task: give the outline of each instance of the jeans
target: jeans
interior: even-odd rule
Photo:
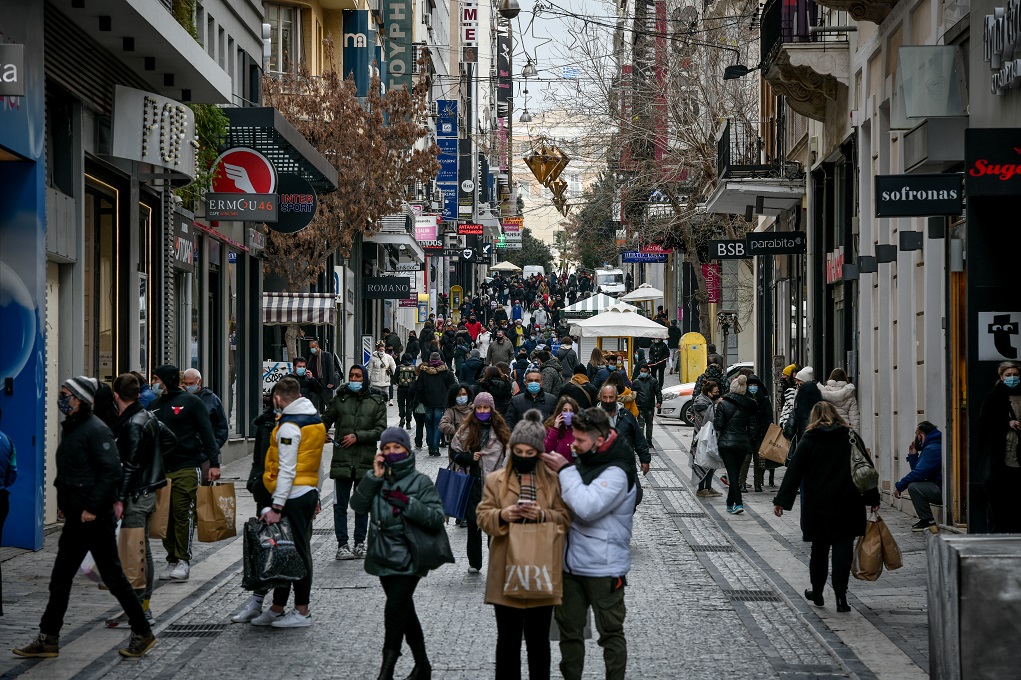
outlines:
[[[439,424],[445,409],[441,407],[426,407],[426,423],[428,446],[430,453],[438,451],[440,447],[440,437]]]
[[[294,606],[305,606],[309,604],[312,584],[313,564],[310,545],[313,521],[316,507],[319,502],[318,492],[314,490],[297,497],[288,499],[284,506],[282,515],[287,518],[293,532],[295,547],[306,568],[306,576],[297,581],[274,589],[272,603],[281,608],[287,604],[292,585],[294,589]]]
[[[907,490],[919,520],[929,522],[933,521],[933,514],[930,506],[933,504],[938,505],[942,505],[942,495],[940,485],[933,482],[923,481],[921,482],[914,482],[909,484]]]
[[[411,389],[404,387],[397,387],[397,401],[400,420],[410,424],[412,417],[411,394]]]
[[[742,495],[740,489],[740,469],[746,453],[744,450],[736,449],[720,448],[720,455],[726,466],[729,484],[728,487],[727,506],[742,505]]]
[[[81,522],[80,513],[68,512],[58,543],[58,552],[54,563],[49,586],[50,596],[40,623],[40,632],[47,635],[59,636],[64,621],[74,578],[86,554],[91,552],[104,583],[117,599],[129,619],[132,632],[144,635],[150,633],[150,626],[146,620],[140,603],[123,572],[118,555],[117,541],[115,535],[116,525],[112,510],[89,522]]]
[[[603,649],[606,680],[623,680],[626,674],[627,658],[627,647],[623,624],[626,617],[625,588],[615,577],[585,577],[563,572],[563,598],[561,606],[555,608],[555,617],[559,628],[561,657],[560,670],[564,680],[581,680],[585,657],[584,632],[589,607],[593,609],[596,626],[599,634],[598,643]]]
[[[409,575],[393,576],[381,576],[380,581],[386,595],[386,602],[384,610],[384,625],[385,629],[383,649],[400,652],[403,640],[407,640],[409,647],[424,649],[425,642],[423,632],[414,605],[413,596],[420,577]]]
[[[162,540],[167,553],[167,563],[175,563],[181,561],[191,561],[191,543],[195,526],[195,513],[197,489],[200,483],[201,471],[199,467],[190,467],[166,473],[167,478],[171,480],[170,507],[166,537]]]
[[[521,641],[524,636],[528,659],[529,680],[548,680],[551,676],[551,651],[549,637],[550,622],[553,612],[553,606],[534,607],[521,609],[502,605],[494,605],[498,636],[496,651],[496,680],[521,680]]]
[[[834,592],[838,595],[843,595],[847,592],[853,556],[853,539],[831,543],[827,541],[812,541],[809,567],[811,584],[814,593],[821,593],[826,583],[829,552],[832,547],[832,563],[833,567],[832,584]]]
[[[151,598],[155,575],[154,564],[149,543],[149,527],[152,514],[155,510],[156,496],[155,492],[147,492],[135,498],[129,498],[124,504],[124,510],[121,523],[122,528],[144,528],[145,534],[146,587],[142,589],[136,589],[135,592],[141,602],[145,602]]]
[[[482,570],[482,533],[475,519],[467,519],[467,554],[469,566]]]
[[[339,478],[334,480],[335,489],[333,510],[336,536],[339,546],[347,545],[349,540],[347,516],[351,492],[355,482],[349,478]],[[368,513],[359,513],[355,512],[355,519],[354,540],[355,544],[364,544],[367,536],[368,520]]]

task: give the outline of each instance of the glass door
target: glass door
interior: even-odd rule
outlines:
[[[97,377],[101,382],[112,383],[119,366],[117,326],[119,316],[117,283],[118,279],[118,191],[113,187],[87,176],[85,208],[84,306],[85,326],[85,375]]]

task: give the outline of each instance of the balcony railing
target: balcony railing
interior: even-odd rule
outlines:
[[[760,51],[764,65],[772,62],[781,45],[787,43],[816,43],[847,42],[847,31],[835,30],[848,26],[850,19],[848,12],[844,10],[835,10],[818,4],[813,0],[767,0],[763,12],[760,31]]]
[[[747,176],[761,176],[775,172],[777,159],[776,149],[766,147],[767,143],[764,138],[769,138],[777,149],[782,149],[782,143],[777,144],[777,134],[782,134],[782,130],[771,121],[753,123],[737,120],[728,120],[718,141],[717,148],[717,170],[719,179]],[[761,134],[768,131],[773,133],[766,135]]]

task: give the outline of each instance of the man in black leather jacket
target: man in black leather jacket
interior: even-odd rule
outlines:
[[[139,402],[140,386],[136,377],[129,372],[117,377],[113,384],[113,399],[119,414],[113,427],[123,471],[123,476],[114,506],[115,516],[121,520],[121,529],[143,529],[145,539],[145,587],[134,589],[148,618],[151,622],[149,606],[154,580],[154,565],[149,545],[149,524],[156,505],[156,490],[165,486],[167,481],[163,465],[163,455],[176,447],[177,438],[155,415],[143,409]],[[127,624],[127,614],[121,614],[106,621],[109,628]]]
[[[59,656],[59,637],[68,605],[74,578],[86,554],[91,552],[103,581],[127,613],[132,631],[128,647],[119,651],[123,656],[140,657],[155,645],[156,640],[139,602],[123,572],[118,555],[114,506],[122,474],[116,443],[110,429],[92,413],[92,406],[99,384],[95,378],[80,376],[63,382],[57,406],[66,417],[62,424],[62,437],[56,453],[56,470],[57,508],[65,518],[49,586],[50,597],[42,617],[38,636],[26,646],[13,650],[15,655],[31,658],[51,658]]]

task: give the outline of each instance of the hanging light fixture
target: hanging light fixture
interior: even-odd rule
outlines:
[[[524,123],[530,123],[533,119],[532,115],[528,111],[526,107],[519,119],[519,122]]]
[[[518,0],[503,0],[499,5],[498,11],[503,18],[510,19],[515,18],[520,12],[520,6]]]
[[[521,75],[524,78],[538,77],[538,72],[531,58],[528,58],[526,64],[523,68],[521,74]]]

